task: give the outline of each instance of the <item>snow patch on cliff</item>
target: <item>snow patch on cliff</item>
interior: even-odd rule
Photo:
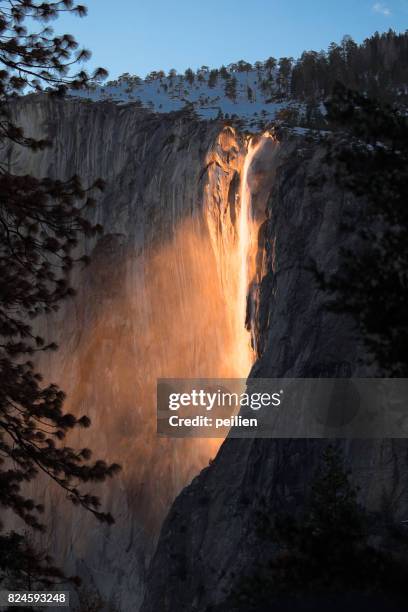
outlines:
[[[202,70],[193,75],[193,79],[177,74],[166,76],[162,73],[154,73],[143,80],[129,75],[124,75],[115,81],[73,94],[77,96],[95,101],[109,100],[122,104],[136,103],[157,113],[166,113],[180,110],[189,106],[193,108],[201,118],[209,120],[219,117],[230,118],[241,118],[246,125],[256,125],[263,121],[274,120],[282,109],[293,108],[299,110],[300,104],[289,100],[280,85],[277,70],[268,71],[264,69],[259,70],[235,71],[230,68],[223,75],[219,73],[216,79],[210,77],[210,70]]]

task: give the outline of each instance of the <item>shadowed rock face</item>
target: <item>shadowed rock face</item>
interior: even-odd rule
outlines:
[[[234,582],[234,577],[246,572],[255,558],[262,558],[262,546],[255,534],[255,517],[261,495],[272,500],[272,510],[294,512],[301,506],[325,444],[318,440],[248,440],[226,439],[214,461],[177,498],[164,522],[156,553],[152,562],[143,612],[204,611],[209,605],[223,600]],[[345,195],[328,182],[319,193],[308,186],[308,178],[318,172],[323,153],[315,146],[287,142],[280,145],[277,162],[271,165],[275,174],[274,186],[268,201],[267,219],[261,227],[259,243],[263,274],[257,293],[257,305],[254,323],[259,357],[252,369],[251,377],[337,377],[376,375],[356,364],[361,350],[355,329],[348,318],[330,313],[321,308],[323,297],[305,266],[312,257],[325,271],[335,267],[339,245],[343,239],[339,229]],[[407,446],[404,440],[338,441],[352,470],[354,480],[360,488],[361,501],[374,511],[386,506],[396,519],[406,518],[408,497]]]

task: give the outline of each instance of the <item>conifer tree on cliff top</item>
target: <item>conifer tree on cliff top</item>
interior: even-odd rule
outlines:
[[[87,416],[75,416],[64,411],[64,392],[54,384],[45,384],[32,361],[35,352],[56,349],[34,334],[31,322],[35,317],[57,310],[61,302],[75,293],[68,283],[68,272],[79,261],[72,254],[81,237],[93,235],[102,229],[89,223],[86,217],[87,210],[95,204],[91,194],[104,186],[100,180],[85,188],[77,175],[65,181],[14,174],[4,162],[0,165],[0,507],[13,511],[29,527],[39,530],[45,529],[40,517],[43,507],[24,493],[24,486],[42,472],[63,489],[71,501],[94,514],[97,519],[111,524],[112,516],[101,509],[99,499],[86,491],[89,483],[102,481],[116,473],[119,468],[116,464],[109,465],[101,460],[92,460],[90,449],[75,449],[63,444],[67,432],[78,427],[88,427],[90,422]],[[79,49],[72,35],[56,36],[47,23],[64,11],[82,16],[86,14],[86,8],[67,0],[43,3],[30,0],[0,0],[0,138],[3,150],[14,144],[36,151],[48,146],[49,142],[31,138],[15,123],[11,110],[13,100],[23,93],[47,89],[50,95],[63,95],[66,89],[79,89],[104,75],[105,71],[98,69],[91,75],[76,66],[89,57],[89,51]],[[35,552],[20,535],[3,533],[0,537],[0,573],[17,577],[28,576],[30,567],[34,578],[58,578],[58,571],[50,567],[47,558]],[[8,563],[11,548],[13,552],[13,568]]]

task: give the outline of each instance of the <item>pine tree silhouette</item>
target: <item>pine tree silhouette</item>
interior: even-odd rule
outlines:
[[[87,448],[75,449],[63,444],[67,432],[77,427],[90,427],[88,416],[77,417],[64,411],[64,392],[55,385],[45,385],[32,360],[36,352],[56,349],[55,345],[34,334],[31,319],[57,310],[61,302],[75,294],[68,281],[68,275],[73,265],[80,261],[86,264],[86,257],[75,258],[72,254],[82,236],[91,236],[101,231],[101,227],[90,223],[86,218],[87,210],[96,204],[92,193],[104,187],[100,179],[85,188],[77,175],[65,181],[12,174],[7,161],[0,162],[0,506],[12,511],[31,528],[45,530],[39,516],[43,507],[25,494],[22,487],[41,472],[65,490],[69,500],[94,514],[97,519],[109,523],[113,521],[112,515],[101,510],[99,499],[82,488],[82,484],[102,481],[116,473],[120,466],[91,459],[91,451]],[[51,95],[63,95],[67,89],[80,89],[106,73],[100,68],[91,76],[86,71],[70,72],[76,63],[89,57],[89,52],[79,49],[71,35],[54,36],[52,30],[43,27],[43,22],[58,16],[63,10],[85,15],[85,8],[68,0],[46,3],[27,0],[16,0],[11,3],[4,1],[0,2],[0,135],[3,147],[17,144],[35,151],[50,145],[48,141],[29,138],[16,123],[10,110],[13,100],[23,93],[48,89]],[[50,565],[46,556],[33,551],[22,535],[11,533],[1,535],[0,558],[1,572],[26,572],[29,565],[35,579],[43,582],[48,578],[60,578],[61,574]],[[36,22],[40,24],[37,32],[32,30]],[[14,551],[14,558],[10,554],[10,546]]]
[[[328,293],[327,307],[334,311],[350,314],[355,320],[367,350],[366,364],[375,365],[379,374],[395,377],[406,377],[408,372],[408,315],[405,304],[408,282],[408,212],[406,204],[408,200],[408,119],[399,111],[338,85],[328,105],[328,118],[335,130],[326,159],[334,170],[334,177],[341,189],[346,190],[356,196],[354,201],[345,202],[342,229],[346,237],[353,238],[353,246],[340,248],[338,269],[332,275],[325,274],[314,265],[320,287]],[[320,175],[317,182],[325,179]]]

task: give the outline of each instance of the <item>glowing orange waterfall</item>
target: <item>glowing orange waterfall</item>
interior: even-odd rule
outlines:
[[[249,372],[253,359],[250,343],[250,338],[245,328],[246,313],[247,305],[247,296],[249,284],[252,274],[252,259],[251,255],[254,247],[253,243],[256,239],[251,212],[251,195],[248,183],[248,172],[254,156],[261,143],[253,144],[252,138],[248,144],[248,152],[245,158],[242,172],[240,190],[240,207],[237,256],[239,263],[238,279],[237,310],[236,325],[237,323],[237,347],[239,356],[242,361],[240,369],[245,377]]]
[[[248,142],[248,148],[243,165],[240,188],[240,209],[238,239],[238,255],[239,266],[238,289],[236,305],[237,313],[236,319],[237,349],[242,361],[240,368],[243,377],[248,374],[254,358],[254,354],[251,345],[251,338],[245,327],[248,290],[256,272],[256,259],[259,224],[255,219],[252,210],[251,193],[248,182],[248,178],[251,165],[257,153],[271,136],[267,131],[256,142],[252,137]]]
[[[248,291],[256,273],[257,238],[260,224],[259,213],[255,215],[253,210],[250,183],[254,178],[252,171],[254,159],[268,141],[270,144],[273,138],[267,131],[261,136],[248,138],[245,145],[238,150],[235,146],[235,157],[233,157],[234,146],[238,141],[239,137],[233,128],[228,127],[220,134],[217,147],[207,159],[207,167],[211,168],[208,177],[205,194],[205,212],[212,246],[215,257],[219,283],[226,309],[226,331],[224,336],[228,341],[219,352],[227,367],[219,367],[220,377],[224,371],[224,377],[247,378],[254,359],[254,353],[251,347],[251,336],[246,327],[246,316]],[[231,188],[233,181],[233,174],[239,181],[238,189],[234,192]],[[229,151],[227,164],[225,158],[225,150]],[[245,146],[244,156],[242,150]]]

